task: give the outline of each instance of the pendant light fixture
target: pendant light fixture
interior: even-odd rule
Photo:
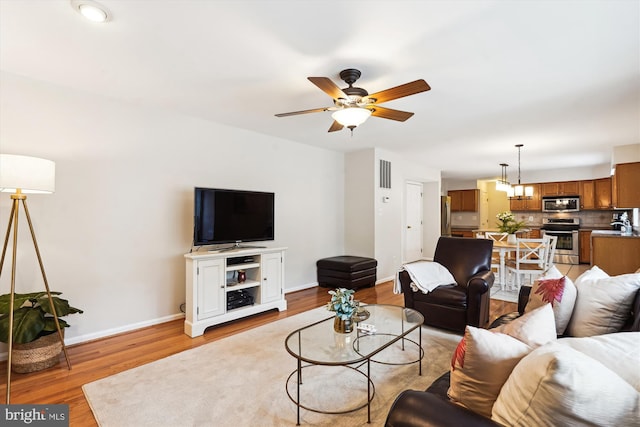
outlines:
[[[512,187],[512,191],[508,192],[509,198],[512,199],[522,200],[525,199],[532,199],[533,195],[533,186],[526,186],[526,187],[521,184],[521,172],[520,151],[524,144],[516,144],[515,146],[518,150],[518,184]]]
[[[507,172],[506,167],[507,169],[508,165],[509,164],[503,163],[500,164],[501,168],[501,178],[496,181],[496,190],[499,191],[503,191],[508,193],[511,187],[510,183],[508,181],[507,176]]]

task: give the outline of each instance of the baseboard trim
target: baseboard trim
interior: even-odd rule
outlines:
[[[136,330],[186,317],[183,312],[176,314],[127,325],[121,327],[104,330],[95,333],[87,334],[69,338],[65,338],[65,345],[68,346],[76,344],[84,343]],[[4,345],[4,351],[0,355],[0,361],[4,361],[8,359],[7,345]]]

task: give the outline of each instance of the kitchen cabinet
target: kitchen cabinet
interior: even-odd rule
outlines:
[[[460,237],[473,238],[475,237],[475,233],[471,230],[463,229],[458,229],[452,228],[451,233],[453,238],[454,237]]]
[[[579,262],[582,264],[591,264],[591,230],[579,230]]]
[[[518,238],[533,239],[538,239],[542,237],[541,232],[541,230],[537,228],[531,228],[533,229],[528,229],[528,231],[523,232],[519,234],[517,233],[518,234]]]
[[[451,212],[478,212],[479,189],[470,189],[468,190],[454,190],[448,191],[448,194],[451,198]]]
[[[603,232],[598,230],[594,230],[591,237],[591,259],[592,265],[596,265],[611,276],[632,273],[636,271],[640,266],[640,236],[623,236],[612,234],[610,230]]]
[[[617,164],[616,167],[613,181],[612,204],[617,208],[635,208],[640,207],[640,162],[626,163]]]
[[[580,200],[580,209],[586,210],[595,209],[595,184],[593,180],[585,180],[580,182],[579,192]]]
[[[541,184],[541,196],[574,196],[579,194],[579,181],[566,181],[564,182],[555,182],[545,183]]]
[[[524,185],[533,187],[533,195],[531,199],[510,199],[510,211],[541,211],[541,184],[526,184]]]
[[[612,202],[612,186],[611,177],[594,180],[594,193],[595,209],[609,209],[613,207]]]
[[[612,181],[610,177],[600,179],[579,181],[580,208],[583,210],[610,209],[613,207],[612,200]]]

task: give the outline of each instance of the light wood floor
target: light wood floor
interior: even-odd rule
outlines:
[[[70,426],[97,426],[95,420],[81,389],[82,385],[168,356],[195,347],[280,319],[322,306],[328,301],[327,289],[317,287],[286,295],[288,309],[284,312],[271,311],[248,318],[209,328],[203,336],[192,339],[183,333],[183,320],[177,320],[119,335],[68,347],[68,352],[73,368],[68,371],[64,359],[56,366],[44,371],[28,374],[12,374],[11,389],[11,403],[56,404],[68,404],[70,408]],[[392,289],[392,281],[356,291],[356,298],[365,303],[377,303],[403,305],[403,295],[394,295]],[[517,309],[515,304],[501,301],[491,300],[491,321],[500,315]],[[6,378],[6,361],[0,364],[2,401],[5,402]]]

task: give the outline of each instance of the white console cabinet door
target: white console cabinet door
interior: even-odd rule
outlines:
[[[216,259],[214,260],[201,260],[197,262],[198,270],[197,284],[198,293],[197,297],[198,303],[198,308],[197,319],[200,320],[225,313],[225,259]]]
[[[262,296],[262,304],[280,299],[283,297],[283,274],[284,252],[279,252],[277,253],[270,253],[262,255],[262,274],[263,274],[261,290]]]

